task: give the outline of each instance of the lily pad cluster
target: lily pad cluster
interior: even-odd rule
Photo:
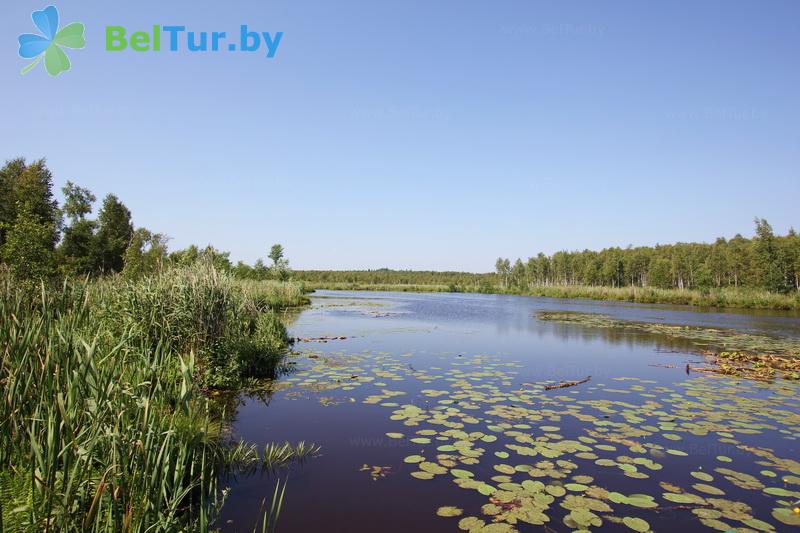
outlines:
[[[299,370],[275,386],[287,398],[334,398],[324,404],[357,403],[367,409],[386,408],[387,427],[382,439],[404,444],[404,454],[391,467],[362,467],[378,480],[386,468],[423,482],[440,484],[441,502],[431,502],[431,512],[453,522],[454,529],[484,533],[510,532],[544,524],[556,530],[590,531],[611,524],[639,532],[652,531],[661,520],[687,517],[695,527],[721,531],[784,531],[800,522],[791,505],[800,498],[800,464],[790,452],[800,440],[800,399],[797,384],[745,381],[705,374],[667,386],[651,380],[626,377],[590,383],[568,389],[547,390],[548,382],[523,382],[518,375],[522,364],[494,357],[442,354],[435,365],[412,365],[413,354],[326,352],[298,352]],[[470,491],[483,503],[474,507],[453,505],[452,491]],[[395,449],[387,447],[387,464]]]

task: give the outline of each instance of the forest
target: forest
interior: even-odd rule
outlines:
[[[782,294],[800,292],[800,237],[791,227],[785,236],[777,236],[766,219],[755,218],[755,236],[746,238],[738,234],[729,240],[721,236],[712,243],[680,243],[647,247],[607,248],[600,251],[560,251],[550,256],[541,253],[526,260],[518,259],[512,264],[509,259],[498,258],[494,266],[502,286],[523,288],[533,285],[575,285],[617,287],[633,286],[669,289],[754,288]]]

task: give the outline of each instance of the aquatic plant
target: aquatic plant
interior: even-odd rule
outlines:
[[[436,500],[422,502],[433,516],[452,521],[453,530],[487,533],[523,531],[535,525],[586,531],[609,526],[641,532],[690,523],[690,529],[780,531],[800,523],[790,504],[800,497],[800,465],[785,448],[800,436],[797,385],[786,381],[768,383],[702,374],[665,387],[651,380],[629,377],[599,378],[566,389],[553,381],[519,383],[521,363],[492,356],[439,354],[428,365],[408,364],[412,354],[350,353],[344,347],[323,353],[301,346],[296,358],[299,369],[276,390],[289,400],[329,397],[332,410],[344,399],[387,409],[386,426],[367,442],[382,443],[388,451],[402,446],[403,454],[393,462],[387,457],[377,466],[353,466],[364,473],[365,482],[382,479],[387,475],[407,475],[423,484],[437,479]],[[482,498],[480,504],[451,492],[460,489]]]
[[[37,293],[18,286],[9,277],[0,280],[0,527],[10,531],[210,531],[225,497],[219,477],[227,471],[242,469],[254,461],[249,445],[228,442],[223,436],[223,424],[201,386],[218,383],[214,372],[229,372],[222,383],[235,383],[240,376],[263,372],[266,364],[273,365],[287,342],[286,332],[275,314],[260,312],[226,277],[202,265],[132,281],[109,278],[98,283],[65,282],[58,290],[41,288]],[[314,446],[304,445],[286,451],[284,459],[309,456]]]

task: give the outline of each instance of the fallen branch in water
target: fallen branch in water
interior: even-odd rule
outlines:
[[[550,390],[570,387],[579,385],[590,381],[592,376],[587,376],[585,379],[577,381],[563,381],[559,383],[561,384],[555,385],[546,385],[544,390]]]
[[[339,340],[345,340],[349,337],[341,336],[324,336],[326,337],[306,338],[301,338],[299,337],[290,339],[290,342],[294,343],[303,342],[310,342],[327,343],[328,341]]]

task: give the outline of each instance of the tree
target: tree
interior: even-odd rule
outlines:
[[[123,273],[124,277],[131,279],[135,279],[158,271],[162,268],[163,262],[167,255],[166,238],[160,234],[154,234],[144,228],[139,228],[134,231],[131,242],[124,255],[124,266]]]
[[[785,254],[787,259],[787,263],[789,267],[789,281],[796,291],[800,292],[800,237],[794,229],[790,227],[786,240],[786,249]]]
[[[517,259],[511,271],[511,277],[515,286],[519,288],[523,288],[527,286],[526,273],[526,269],[524,264],[521,259]]]
[[[667,289],[672,287],[672,266],[670,260],[662,257],[651,262],[648,274],[648,281],[649,285],[659,288]]]
[[[90,190],[80,187],[67,180],[66,186],[62,187],[62,191],[65,197],[64,208],[63,207],[64,214],[74,222],[78,220],[83,220],[86,215],[91,213],[93,204],[96,200],[95,196]]]
[[[284,250],[281,244],[274,244],[271,248],[268,256],[273,262],[271,269],[274,277],[279,280],[282,281],[289,279],[290,275],[288,259],[287,261],[284,257]]]
[[[0,171],[0,247],[5,241],[6,235],[16,220],[17,201],[16,192],[17,184],[22,173],[26,167],[25,160],[21,158],[11,160],[7,161]]]
[[[33,283],[50,278],[55,274],[55,266],[53,246],[56,231],[51,222],[43,221],[36,212],[33,204],[29,202],[17,204],[15,223],[8,229],[5,242],[2,247],[2,258],[14,276],[19,280],[26,283]]]
[[[60,268],[65,275],[84,275],[92,272],[94,266],[96,222],[85,218],[92,210],[92,205],[97,198],[87,189],[79,187],[69,181],[62,189],[65,199],[63,211],[70,220],[70,224],[64,229],[62,241],[60,247]]]
[[[278,244],[273,244],[267,257],[273,261],[273,267],[277,267],[279,262],[283,259],[284,255],[284,251],[282,245]]]
[[[20,208],[24,205],[27,212],[25,217],[32,217],[45,226],[50,226],[54,229],[51,250],[55,245],[58,239],[58,232],[61,226],[61,214],[52,191],[52,175],[47,168],[44,160],[40,160],[28,165],[22,157],[7,161],[0,171],[0,245],[4,244],[8,232],[15,223]]]
[[[764,219],[755,218],[756,227],[755,252],[759,267],[758,271],[760,283],[763,287],[770,291],[777,292],[786,292],[786,281],[784,269],[782,263],[782,258],[771,225]]]
[[[95,267],[101,272],[121,272],[124,266],[124,254],[131,242],[134,230],[131,221],[131,213],[119,200],[115,195],[109,193],[104,200],[98,218],[97,245],[95,251]]]
[[[511,268],[509,259],[498,258],[495,265],[497,274],[500,276],[504,288],[508,286],[508,282],[511,271]]]

